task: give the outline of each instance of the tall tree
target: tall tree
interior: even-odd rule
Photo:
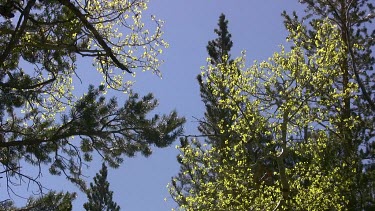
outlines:
[[[221,93],[221,97],[214,96],[210,88],[211,84],[206,82],[205,83],[205,78],[209,78],[209,75],[201,76],[203,75],[198,75],[197,78],[200,88],[200,92],[201,98],[205,106],[206,110],[204,116],[205,118],[201,120],[198,128],[202,135],[207,136],[207,142],[217,146],[224,144],[225,139],[227,135],[222,135],[217,127],[218,121],[225,121],[226,125],[231,125],[231,117],[230,110],[226,109],[221,109],[217,106],[220,100],[224,100],[229,97],[227,96],[228,91],[224,84],[217,89]],[[231,35],[228,30],[228,20],[226,20],[225,15],[221,14],[219,18],[218,29],[214,30],[218,37],[213,40],[208,42],[207,49],[209,56],[210,63],[214,66],[225,64],[229,64],[230,60],[230,51],[234,43],[231,40]]]
[[[198,75],[197,78],[200,88],[201,98],[205,105],[206,110],[204,119],[200,120],[199,128],[198,129],[202,135],[206,137],[205,142],[213,145],[214,146],[222,147],[225,141],[225,135],[220,134],[219,128],[217,127],[218,121],[226,121],[229,126],[231,119],[230,111],[226,109],[221,109],[217,106],[220,100],[228,97],[226,95],[227,91],[224,85],[219,88],[219,89],[223,96],[220,97],[213,95],[210,89],[210,83],[205,83],[204,78],[209,76]],[[185,197],[193,191],[199,191],[200,182],[196,181],[207,181],[214,180],[217,174],[213,172],[205,175],[201,174],[192,174],[193,168],[191,164],[182,161],[182,155],[179,155],[178,160],[180,164],[180,172],[178,176],[172,179],[172,185],[176,192],[180,197],[175,197],[176,202],[181,205],[186,203]],[[219,65],[225,61],[229,61],[230,54],[229,53],[233,45],[231,39],[231,35],[228,30],[228,20],[226,20],[225,15],[221,14],[219,18],[218,29],[214,30],[218,37],[214,40],[208,42],[207,51],[209,55],[210,63],[213,65]],[[190,140],[187,138],[181,138],[181,147],[184,147],[188,145],[194,145],[197,150],[202,150],[201,143],[197,140]],[[195,162],[199,163],[204,161],[197,157]]]
[[[228,30],[228,20],[226,20],[226,18],[224,14],[219,15],[218,29],[214,29],[214,31],[217,35],[218,37],[214,40],[208,42],[207,49],[210,59],[211,64],[216,65],[223,63],[223,61],[230,61],[230,51],[233,45],[233,43],[231,39],[231,35]]]
[[[37,184],[38,190],[43,191],[39,175],[30,175],[30,170],[23,165],[29,165],[41,169],[47,166],[52,175],[63,175],[83,189],[85,184],[81,177],[83,164],[90,161],[96,152],[112,167],[117,167],[123,160],[123,156],[131,156],[139,152],[146,156],[151,155],[151,146],[165,147],[171,144],[181,132],[184,119],[179,117],[174,111],[167,115],[150,115],[158,103],[151,94],[141,97],[130,90],[131,81],[127,79],[131,72],[143,69],[159,74],[159,66],[161,61],[158,57],[166,43],[162,38],[162,22],[151,16],[151,26],[144,25],[142,13],[147,7],[148,0],[121,1],[91,0],[80,1],[60,0],[31,0],[27,1],[17,0],[0,0],[0,167],[0,175],[7,185],[8,192],[12,192],[12,184],[18,181]],[[78,60],[82,57],[91,58],[96,69],[103,77],[103,81],[93,85],[80,97],[73,94],[73,82],[81,79],[83,75],[91,75],[90,69],[82,70],[77,68]],[[105,99],[105,93],[109,90],[117,90],[129,93],[128,99],[121,103],[115,98]]]
[[[341,118],[343,122],[340,127],[342,131],[346,131],[345,141],[341,147],[337,149],[343,153],[335,152],[344,160],[350,157],[355,157],[356,162],[352,163],[346,174],[352,178],[352,186],[349,193],[350,203],[349,209],[354,210],[366,210],[375,208],[374,187],[375,184],[372,182],[375,175],[374,171],[375,167],[374,142],[375,93],[374,68],[375,60],[373,52],[375,44],[375,28],[372,23],[375,17],[375,9],[372,1],[364,0],[347,1],[325,0],[304,0],[300,2],[306,5],[306,15],[299,19],[296,12],[291,16],[284,12],[285,24],[287,28],[293,28],[298,30],[301,36],[297,37],[291,34],[290,38],[302,44],[307,51],[307,54],[313,54],[317,51],[316,42],[305,42],[316,36],[320,22],[327,18],[338,27],[345,52],[340,62],[340,69],[342,73],[333,85],[337,89],[345,90],[348,86],[349,82],[353,80],[357,83],[358,87],[356,94],[343,99],[342,103],[345,105],[340,112]],[[351,116],[358,116],[362,122],[358,128],[345,128],[344,122],[351,118]],[[301,24],[303,23],[309,23],[309,25]]]
[[[351,177],[346,175],[352,164],[357,162],[354,156],[341,159],[342,153],[346,153],[342,148],[348,141],[348,131],[343,129],[357,128],[361,121],[355,116],[344,116],[341,111],[345,110],[345,100],[354,96],[358,87],[353,81],[349,81],[346,87],[339,89],[331,85],[342,81],[341,62],[345,55],[340,29],[327,19],[316,24],[316,36],[305,41],[316,43],[316,51],[310,54],[303,44],[292,39],[292,47],[289,51],[284,48],[277,52],[267,61],[245,68],[244,55],[237,58],[229,65],[208,65],[203,73],[210,76],[209,81],[213,95],[219,97],[223,94],[219,90],[223,83],[227,88],[229,97],[219,102],[217,107],[230,110],[232,115],[232,123],[229,127],[222,121],[217,122],[220,133],[235,133],[240,135],[227,137],[228,146],[221,148],[211,145],[199,148],[192,145],[184,145],[180,147],[181,161],[190,167],[187,171],[180,173],[196,179],[192,184],[199,184],[199,190],[193,190],[181,196],[179,189],[171,187],[171,194],[175,199],[185,201],[179,206],[184,210],[342,210],[348,208],[348,195],[353,181]],[[304,36],[299,27],[289,29],[294,38]],[[213,171],[217,175],[213,181],[200,180],[201,175],[212,174]],[[259,177],[255,168],[261,167],[265,169]],[[252,150],[260,152],[255,160],[250,155],[254,155]],[[231,155],[218,158],[217,154]]]
[[[226,20],[225,15],[221,13],[218,23],[218,28],[213,31],[217,34],[217,38],[208,42],[207,49],[212,72],[208,74],[205,72],[197,77],[199,84],[201,97],[206,109],[204,114],[204,118],[199,121],[200,123],[198,129],[203,137],[205,137],[203,147],[201,141],[194,139],[190,140],[186,137],[181,139],[181,146],[182,152],[178,159],[181,166],[178,176],[172,178],[171,188],[173,197],[180,206],[188,204],[186,200],[189,196],[197,194],[200,190],[201,184],[214,181],[221,177],[221,174],[213,170],[194,168],[198,165],[206,166],[208,164],[203,155],[205,152],[206,145],[217,149],[216,153],[211,152],[209,156],[214,157],[218,160],[217,166],[221,165],[221,162],[228,162],[227,158],[233,156],[233,152],[226,151],[225,148],[230,148],[237,144],[242,135],[241,132],[230,129],[236,120],[235,116],[236,112],[231,109],[220,106],[221,103],[227,101],[231,98],[230,91],[225,80],[230,80],[231,76],[224,74],[222,69],[233,69],[240,70],[230,57],[230,51],[233,45],[228,28],[228,20]],[[263,140],[261,141],[248,140],[248,162],[257,163],[253,171],[256,172],[256,177],[260,180],[264,173],[270,170],[272,164],[269,160],[257,161],[260,155],[264,144],[270,137],[259,134],[258,138]],[[188,157],[185,153],[193,153],[200,156],[190,157],[191,160],[184,160]],[[221,81],[212,82],[214,77],[220,77]],[[215,201],[216,196],[212,193],[210,200]],[[239,103],[239,108],[245,104]],[[183,151],[189,149],[193,151]],[[233,74],[239,75],[239,72]]]
[[[107,168],[105,164],[103,162],[101,170],[96,175],[94,178],[94,183],[90,183],[90,189],[87,190],[87,194],[88,202],[84,203],[83,207],[84,205],[85,210],[90,211],[118,211],[120,210],[120,206],[118,206],[116,202],[114,202],[112,198],[113,196],[113,192],[109,190],[109,183],[107,180]]]

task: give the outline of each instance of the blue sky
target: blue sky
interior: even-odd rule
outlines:
[[[282,10],[292,11],[300,8],[297,0],[282,1],[278,0],[236,0],[230,1],[214,0],[151,0],[148,12],[154,14],[159,18],[165,20],[164,39],[170,44],[169,48],[164,50],[162,57],[166,62],[160,67],[163,75],[162,79],[148,72],[142,73],[137,73],[134,91],[144,94],[152,92],[159,101],[160,105],[156,112],[161,114],[169,112],[175,108],[180,115],[186,117],[185,134],[197,134],[197,125],[195,118],[203,118],[204,106],[200,99],[199,87],[196,78],[200,71],[200,67],[206,64],[207,53],[206,46],[208,41],[217,37],[213,31],[217,26],[219,15],[223,12],[229,21],[229,28],[234,44],[231,53],[233,57],[239,55],[242,50],[246,50],[247,62],[250,66],[254,60],[261,61],[271,56],[273,52],[278,51],[280,44],[285,44],[286,33],[281,15]],[[115,201],[121,206],[121,210],[140,211],[153,211],[170,210],[177,206],[170,197],[166,187],[172,176],[176,175],[179,168],[176,158],[178,151],[174,148],[180,142],[177,140],[171,147],[160,149],[153,149],[154,153],[147,159],[138,154],[135,158],[126,158],[124,163],[119,169],[109,170],[109,177],[110,187],[114,194]],[[74,201],[74,210],[83,210],[82,204],[86,201],[85,195],[76,189],[62,177],[51,177],[45,174],[42,182],[49,188],[57,190],[61,189],[78,192],[80,196]],[[98,158],[86,172],[88,182],[93,180],[92,178],[101,166],[101,162]],[[95,79],[86,77],[88,83],[95,83]],[[118,96],[119,101],[127,99],[119,94]]]
[[[160,102],[158,111],[162,113],[175,109],[182,115],[186,117],[185,134],[197,134],[195,118],[202,118],[204,111],[204,106],[200,99],[199,87],[195,77],[200,73],[200,67],[206,64],[207,53],[206,46],[208,41],[213,39],[217,36],[213,31],[217,26],[219,15],[223,12],[229,21],[229,27],[234,45],[232,49],[232,56],[238,56],[242,50],[246,50],[248,65],[255,60],[265,60],[275,51],[279,50],[279,45],[285,42],[286,31],[283,25],[281,14],[283,10],[292,11],[299,8],[298,1],[288,1],[268,0],[264,1],[244,0],[225,1],[221,0],[175,0],[171,1],[165,0],[155,0],[150,3],[149,10],[165,21],[165,38],[171,46],[164,51],[163,58],[165,62],[161,68],[163,73],[163,80],[149,73],[137,74],[135,90],[142,93],[153,92]],[[115,193],[115,198],[123,210],[147,211],[162,210],[170,210],[176,206],[167,191],[166,186],[172,176],[177,174],[179,167],[176,160],[177,151],[174,146],[180,142],[176,141],[169,149],[155,149],[153,155],[148,158],[138,157],[134,159],[128,159],[121,168],[110,172],[110,180],[112,189]]]

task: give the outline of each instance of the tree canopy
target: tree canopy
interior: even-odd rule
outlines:
[[[72,203],[78,193],[60,192],[43,187],[42,173],[48,172],[66,179],[79,187],[89,200],[82,206],[87,210],[121,210],[113,200],[107,179],[108,167],[117,168],[127,157],[152,155],[152,147],[168,147],[180,136],[179,154],[177,158],[180,170],[168,186],[171,196],[182,210],[375,210],[375,85],[374,81],[375,7],[370,0],[299,0],[305,8],[304,12],[282,13],[287,33],[287,44],[272,54],[268,60],[247,64],[245,51],[236,56],[232,53],[233,42],[227,17],[221,13],[215,33],[217,37],[207,43],[208,62],[197,79],[204,108],[204,117],[199,120],[198,135],[183,135],[184,118],[175,111],[160,115],[156,110],[158,103],[152,93],[141,96],[131,89],[136,72],[145,71],[161,76],[162,52],[168,45],[163,38],[163,21],[146,12],[149,0],[0,0],[0,191],[9,195],[18,195],[14,186],[22,186],[38,196],[29,197],[26,205],[17,207],[9,198],[0,199],[0,210],[73,210]],[[102,159],[102,168],[87,188],[83,169],[95,158]],[[88,81],[90,74],[100,75],[101,81]],[[74,90],[82,82],[92,85]],[[91,67],[81,65],[81,61],[90,62]]]
[[[0,176],[6,180],[8,194],[13,191],[12,187],[20,181],[37,184],[41,193],[40,174],[30,175],[24,165],[33,166],[38,171],[47,166],[52,175],[62,175],[85,190],[85,183],[82,177],[82,166],[93,159],[93,155],[97,153],[112,167],[117,167],[123,160],[124,156],[134,156],[138,151],[146,156],[151,155],[151,146],[162,147],[169,146],[182,131],[182,125],[185,120],[174,111],[166,115],[149,114],[157,107],[158,103],[151,93],[142,97],[130,90],[132,74],[138,71],[151,71],[156,74],[160,74],[159,66],[161,62],[159,55],[167,44],[162,38],[162,22],[153,16],[145,23],[142,14],[147,8],[148,0],[115,1],[87,0],[83,1],[55,0],[44,1],[40,0],[0,0],[0,7],[0,139]],[[81,77],[91,73],[97,70],[103,77],[103,82],[89,86],[87,91],[80,96],[73,94],[73,81],[86,80]],[[119,102],[115,97],[108,99],[104,96],[110,89],[128,93],[125,102]],[[78,63],[83,57],[91,58],[93,62],[93,69],[77,69]]]
[[[201,121],[205,128],[216,128],[217,134],[203,130],[199,131],[210,140],[220,137],[222,145],[217,145],[218,141],[182,140],[178,160],[181,166],[178,176],[174,177],[169,187],[172,196],[182,210],[368,210],[373,208],[373,167],[373,155],[371,154],[373,142],[373,124],[374,114],[371,106],[373,99],[373,81],[371,81],[374,57],[370,52],[374,45],[372,32],[368,34],[369,25],[374,17],[367,14],[374,9],[369,1],[300,1],[307,5],[307,15],[300,19],[295,12],[292,16],[284,13],[290,47],[283,47],[266,61],[246,67],[245,53],[229,62],[228,52],[224,54],[219,62],[212,62],[211,58],[201,74],[207,89],[201,89],[202,99],[206,106],[206,119]],[[211,111],[218,121],[206,121]],[[226,111],[222,118],[219,111]],[[209,93],[211,101],[204,97]],[[210,41],[209,46],[213,46],[214,41]]]
[[[355,174],[351,174],[352,184],[348,194],[349,202],[348,209],[353,210],[362,210],[373,209],[374,205],[373,189],[374,167],[374,156],[373,152],[374,144],[374,104],[374,68],[375,60],[373,52],[375,44],[374,40],[375,32],[375,28],[373,24],[374,18],[374,6],[372,2],[367,0],[353,1],[306,0],[300,2],[306,6],[306,14],[301,17],[296,13],[289,15],[284,12],[285,22],[285,26],[289,29],[293,28],[298,30],[301,35],[297,36],[291,33],[289,38],[301,44],[306,51],[307,55],[315,53],[317,49],[315,42],[308,42],[308,40],[317,35],[318,27],[317,23],[325,19],[327,19],[338,28],[340,33],[338,38],[342,41],[344,54],[343,54],[338,68],[342,72],[341,77],[335,80],[333,86],[337,89],[345,89],[353,80],[359,88],[353,92],[353,97],[349,96],[343,99],[343,108],[336,113],[343,119],[349,119],[351,115],[359,118],[359,128],[346,128],[341,126],[342,131],[346,130],[346,135],[347,139],[342,146],[340,155],[341,159],[347,159],[347,157],[351,157],[357,161],[351,166],[355,169]]]

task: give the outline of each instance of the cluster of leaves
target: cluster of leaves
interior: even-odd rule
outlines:
[[[288,29],[296,28],[299,25],[300,36],[295,36],[291,33],[289,38],[301,44],[306,50],[306,54],[310,55],[316,51],[315,43],[307,41],[316,35],[318,27],[317,23],[322,19],[326,18],[338,28],[345,53],[342,58],[340,67],[343,77],[334,83],[345,87],[351,80],[357,84],[358,88],[354,94],[357,98],[347,98],[343,100],[344,109],[339,112],[343,119],[348,119],[349,116],[357,116],[360,120],[360,128],[357,130],[351,130],[353,133],[352,141],[342,147],[344,151],[351,152],[357,158],[356,167],[356,173],[352,178],[352,184],[350,193],[346,196],[351,199],[349,201],[348,209],[353,210],[362,210],[372,209],[375,205],[375,200],[373,193],[374,185],[373,181],[374,175],[374,165],[375,161],[374,150],[374,129],[375,96],[373,91],[375,87],[374,80],[374,71],[375,58],[373,52],[375,44],[375,29],[373,23],[375,16],[375,8],[372,2],[367,0],[347,1],[305,0],[300,2],[307,6],[305,11],[306,15],[300,19],[295,12],[291,17],[284,12],[285,24]],[[309,26],[300,24],[308,22]]]
[[[230,40],[220,35],[228,34],[226,27],[227,22],[220,17],[219,22],[220,30],[215,31],[220,38],[209,43],[208,50],[210,57],[208,66],[204,69],[200,80],[202,99],[206,106],[205,119],[201,121],[200,130],[208,138],[203,145],[197,140],[182,139],[178,160],[181,165],[180,173],[173,178],[169,188],[173,198],[183,210],[340,210],[350,209],[355,210],[369,209],[373,207],[372,172],[363,166],[363,154],[367,155],[367,161],[373,159],[369,153],[362,152],[365,145],[370,152],[373,133],[373,112],[371,108],[372,99],[368,99],[365,95],[372,92],[370,77],[365,72],[366,68],[372,69],[371,48],[374,44],[361,24],[370,21],[338,23],[336,14],[348,14],[353,18],[365,17],[361,9],[366,1],[355,1],[350,3],[343,1],[318,1],[302,1],[310,6],[307,11],[313,12],[320,8],[328,13],[317,18],[316,14],[309,14],[299,22],[297,15],[293,18],[284,13],[292,47],[289,51],[283,48],[266,61],[245,69],[245,54],[233,60],[229,60]],[[353,29],[343,30],[343,26],[355,26],[359,29],[355,34]],[[310,28],[300,23],[312,17]],[[222,47],[214,50],[216,54],[211,53],[212,42]],[[329,15],[334,9],[345,11],[340,13],[333,13],[333,18]],[[349,34],[356,37],[349,43],[347,38]],[[214,55],[221,55],[221,61]],[[357,77],[356,71],[363,76]],[[367,59],[361,61],[360,56]]]
[[[34,182],[42,192],[40,179],[42,166],[47,166],[51,174],[65,176],[84,190],[86,185],[82,179],[82,165],[92,160],[93,154],[97,152],[111,167],[117,167],[123,160],[123,156],[134,156],[138,151],[146,156],[151,155],[151,146],[164,147],[170,145],[182,131],[183,118],[178,117],[175,111],[167,115],[151,115],[158,104],[151,93],[142,97],[128,89],[131,82],[123,77],[137,69],[150,70],[159,75],[159,65],[163,62],[157,58],[167,44],[162,38],[162,22],[153,16],[149,22],[155,26],[154,33],[143,22],[142,14],[147,8],[148,0],[118,0],[110,1],[84,0],[80,1],[60,0],[0,0],[0,110],[0,175],[9,193],[13,191],[12,185],[21,185],[25,182]],[[73,79],[81,77],[76,63],[81,56],[93,59],[93,64],[103,76],[103,83],[92,86],[81,97],[73,95]],[[106,99],[105,94],[108,89],[127,91],[129,95],[124,104],[120,106],[116,98]],[[32,165],[40,172],[33,176],[23,165]]]

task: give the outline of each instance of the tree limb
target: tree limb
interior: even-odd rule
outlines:
[[[8,56],[11,52],[18,41],[21,35],[24,31],[27,25],[28,17],[30,13],[32,7],[35,4],[36,0],[29,0],[24,10],[20,16],[19,19],[16,29],[15,29],[11,39],[3,52],[0,57],[0,65],[2,66],[6,59],[8,59]],[[23,19],[23,21],[21,24],[21,20]],[[18,27],[20,29],[17,31]]]
[[[61,4],[65,6],[71,10],[84,25],[94,36],[95,38],[107,54],[117,66],[118,67],[123,70],[127,71],[128,73],[132,73],[125,65],[118,60],[111,49],[104,40],[97,30],[86,18],[76,6],[68,0],[58,0]]]
[[[367,91],[359,75],[357,67],[355,63],[355,56],[353,51],[351,42],[349,34],[349,33],[346,29],[347,39],[347,45],[348,49],[352,62],[351,61],[353,71],[355,75],[356,80],[363,94],[364,99],[368,102],[372,110],[375,112],[375,104],[371,97]]]

